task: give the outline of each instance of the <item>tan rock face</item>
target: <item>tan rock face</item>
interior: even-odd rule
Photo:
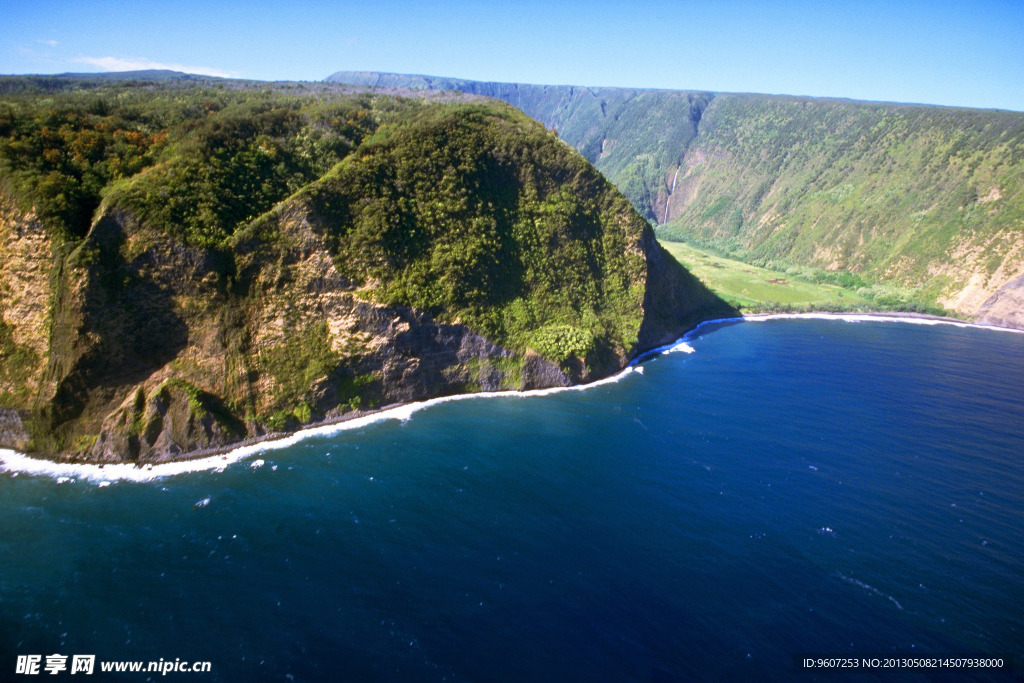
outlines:
[[[30,218],[6,214],[0,237],[5,323],[14,342],[37,357],[20,386],[24,404],[0,410],[0,445],[38,450],[65,458],[104,462],[157,462],[262,436],[267,429],[257,415],[287,411],[287,419],[337,418],[351,411],[468,390],[516,389],[569,384],[568,376],[542,357],[518,358],[460,324],[442,324],[423,313],[384,306],[366,300],[339,274],[324,240],[302,211],[293,210],[278,217],[283,239],[242,248],[236,263],[223,264],[218,254],[183,244],[139,225],[121,212],[104,213],[85,241],[64,263],[57,294],[50,291],[52,248],[43,228]],[[316,326],[323,326],[329,361],[318,375],[303,378],[301,405],[289,404],[288,377],[279,377],[264,359]],[[35,421],[49,430],[50,440],[32,441],[23,419],[36,406]],[[55,330],[62,341],[51,355],[48,339]]]
[[[242,248],[237,267],[246,287],[248,300],[258,300],[260,305],[249,307],[248,338],[258,356],[266,359],[286,350],[288,341],[323,325],[325,347],[333,357],[329,373],[307,378],[316,388],[314,410],[333,418],[344,413],[349,381],[363,381],[362,391],[375,406],[418,400],[443,393],[456,393],[465,389],[496,390],[568,384],[568,376],[540,357],[528,364],[459,323],[443,323],[422,312],[373,303],[337,270],[321,227],[311,217],[308,207],[293,206],[274,217],[277,234],[285,236],[273,248],[265,243]],[[267,363],[251,390],[258,410],[281,409],[280,400],[287,378],[278,377]]]
[[[929,270],[930,275],[946,275],[953,281],[938,302],[944,306],[967,316],[985,315],[980,310],[996,293],[1024,274],[1024,245],[1015,233],[1006,231],[984,238],[972,233],[966,233],[957,239],[950,251],[948,263],[933,263]]]
[[[979,323],[1004,327],[1024,328],[1024,273],[1004,285],[979,307],[975,313]]]
[[[5,377],[0,373],[0,392],[34,394],[42,389],[42,372],[49,355],[49,323],[51,290],[50,277],[53,261],[53,246],[43,227],[33,215],[22,214],[6,201],[0,200],[0,321],[8,330],[9,342],[18,347],[26,361],[25,373],[18,373],[18,377]]]

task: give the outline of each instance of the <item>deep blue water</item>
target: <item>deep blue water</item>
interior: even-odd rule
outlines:
[[[1024,335],[947,326],[813,320],[776,320],[709,327],[690,342],[695,353],[670,353],[651,359],[616,383],[548,396],[474,399],[431,406],[404,422],[389,420],[264,454],[265,464],[103,487],[81,480],[60,484],[46,477],[0,475],[0,680],[14,679],[16,654],[96,654],[98,660],[210,660],[213,673],[170,675],[171,679],[208,681],[813,679],[793,668],[794,654],[1010,654],[1024,668]],[[147,680],[138,673],[108,680]],[[861,672],[850,680],[877,680]]]

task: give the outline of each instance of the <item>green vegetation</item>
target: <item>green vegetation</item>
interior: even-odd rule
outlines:
[[[0,285],[33,272],[51,291],[44,330],[28,329],[35,321],[14,321],[0,329],[0,406],[24,412],[36,448],[99,459],[164,457],[389,403],[449,393],[588,380],[618,369],[637,351],[724,307],[658,252],[649,226],[584,157],[512,106],[492,102],[415,100],[321,84],[261,84],[205,79],[169,79],[130,83],[98,79],[0,79],[0,195],[32,237],[10,253],[53,256],[52,265],[0,263]],[[12,344],[19,337],[48,347],[41,359]]]
[[[61,100],[60,104],[31,97],[6,98],[0,106],[0,170],[7,193],[13,196],[23,210],[35,209],[37,214],[61,236],[83,237],[100,202],[102,190],[110,181],[132,175],[151,164],[167,138],[147,121],[130,110],[120,110],[113,115],[105,99],[92,96]]]
[[[326,107],[307,101],[282,101],[279,96],[247,100],[211,110],[207,117],[176,127],[166,152],[156,165],[111,189],[107,201],[121,205],[148,224],[160,226],[189,243],[213,246],[222,244],[238,228],[311,181],[323,175],[354,148],[376,125],[368,102],[359,100]]]
[[[757,266],[730,258],[721,252],[678,241],[661,241],[662,246],[685,267],[719,296],[743,312],[750,313],[773,311],[837,311],[888,310],[943,314],[943,310],[927,305],[927,299],[918,291],[908,288],[882,284],[869,285],[856,273],[828,271],[806,266],[791,266],[774,269]]]
[[[314,95],[296,96],[283,89],[228,89],[213,82],[189,88],[180,84],[151,84],[143,89],[113,85],[56,93],[7,96],[0,105],[0,177],[23,211],[33,209],[53,229],[66,238],[83,238],[104,196],[130,209],[142,220],[158,225],[193,244],[220,244],[240,223],[250,220],[302,186],[326,172],[376,127],[374,103],[367,98],[335,99]]]
[[[868,300],[854,291],[832,284],[817,283],[803,273],[790,273],[753,266],[682,242],[662,241],[662,246],[675,258],[717,294],[743,311],[749,313],[788,308],[799,308],[819,310],[849,310],[867,306]]]
[[[532,345],[539,353],[560,363],[564,363],[572,358],[584,358],[593,350],[595,341],[592,334],[587,331],[569,325],[559,324],[553,324],[537,330],[533,337]]]
[[[98,438],[99,434],[83,434],[77,436],[74,442],[71,446],[70,449],[75,452],[85,452],[93,446]]]
[[[427,311],[446,320],[460,320],[506,348],[522,352],[534,344],[534,330],[554,324],[576,327],[590,343],[572,347],[578,358],[602,367],[634,346],[641,316],[642,291],[630,288],[643,277],[643,257],[627,253],[626,242],[639,237],[643,222],[614,225],[630,209],[605,180],[570,148],[553,142],[544,129],[513,109],[472,104],[423,109],[395,124],[385,125],[325,178],[299,194],[311,202],[316,216],[332,232],[338,268],[357,284],[378,283],[370,295],[375,301]],[[559,363],[566,357],[546,354],[546,347],[533,349]]]
[[[504,99],[552,128],[606,174],[648,220],[660,225],[656,233],[664,241],[687,241],[751,265],[779,271],[809,267],[819,273],[844,272],[859,277],[875,305],[934,308],[944,305],[969,316],[985,298],[1024,269],[1024,113],[795,97],[483,83],[440,78],[338,72],[332,81],[402,87],[462,90]],[[981,289],[964,299],[964,291]]]
[[[130,420],[127,433],[132,436],[137,436],[141,434],[145,428],[145,415],[146,397],[142,387],[138,387],[135,392],[131,408],[130,416]]]
[[[696,145],[706,159],[690,171],[683,182],[700,188],[691,201],[678,209],[658,235],[664,239],[682,237],[726,249],[745,262],[770,267],[777,263],[853,272],[868,284],[883,283],[917,290],[919,296],[949,295],[963,287],[972,273],[992,274],[1010,257],[1024,235],[1024,115],[1018,113],[758,96],[721,95],[708,107]]]
[[[282,429],[290,422],[307,423],[311,416],[311,410],[306,400],[308,395],[318,384],[332,379],[341,360],[340,355],[331,348],[328,329],[325,321],[309,326],[300,334],[287,339],[280,345],[259,354],[256,365],[275,381],[274,402],[266,411],[268,425],[274,429]]]
[[[38,368],[39,360],[37,356],[31,349],[16,343],[12,337],[11,327],[0,318],[0,408],[8,408],[17,407],[25,402],[29,398],[26,383],[33,371]]]

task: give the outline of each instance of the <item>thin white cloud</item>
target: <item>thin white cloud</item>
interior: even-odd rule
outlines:
[[[41,39],[37,41],[42,44],[46,45],[50,47],[55,47],[60,43],[56,40],[51,39],[47,40]]]
[[[148,70],[168,70],[186,73],[227,78],[237,77],[238,75],[214,68],[201,66],[193,66],[174,63],[162,63],[143,58],[125,58],[107,57],[81,57],[71,60],[77,63],[86,64],[103,70],[116,72],[125,71]]]

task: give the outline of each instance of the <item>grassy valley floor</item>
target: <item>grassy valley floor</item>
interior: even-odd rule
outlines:
[[[682,242],[659,240],[661,244],[672,256],[722,298],[747,313],[784,309],[805,310],[854,310],[872,307],[868,299],[853,290],[830,284],[818,284],[798,278],[784,272],[763,268],[727,258]]]

